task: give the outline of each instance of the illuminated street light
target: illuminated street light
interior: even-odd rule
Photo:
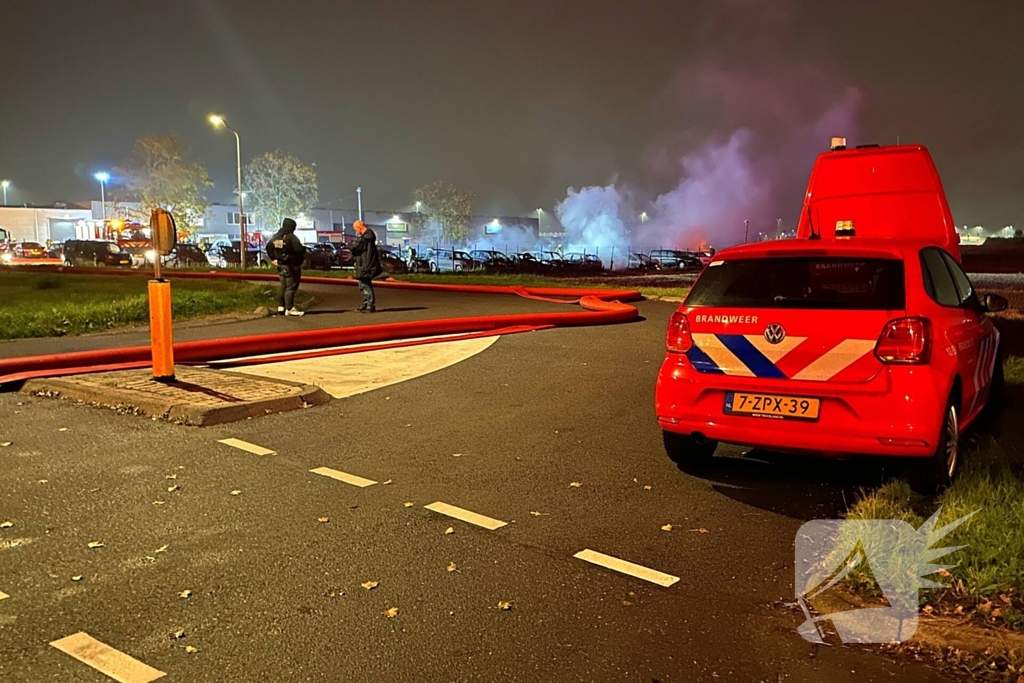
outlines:
[[[416,201],[415,204],[415,209],[417,213],[420,211],[421,206],[422,202],[420,201]]]
[[[646,212],[642,212],[640,215],[641,222],[642,224],[646,222],[648,218],[648,214]]]
[[[11,184],[9,180],[0,181],[0,187],[2,187],[3,193],[3,205],[6,206],[7,204],[7,191],[10,185]]]
[[[240,267],[244,270],[247,265],[247,249],[248,245],[246,219],[244,208],[244,198],[245,194],[242,189],[242,170],[240,148],[240,137],[238,132],[228,124],[223,115],[211,114],[208,118],[209,122],[216,128],[224,127],[234,133],[236,140],[236,154],[237,186],[240,232]]]
[[[357,194],[358,210],[359,220],[362,221],[363,217],[362,205],[361,198],[362,188],[357,186]]]
[[[104,221],[106,220],[105,201],[105,185],[110,177],[108,172],[98,172],[94,174],[94,178],[100,183],[101,191],[101,214]]]

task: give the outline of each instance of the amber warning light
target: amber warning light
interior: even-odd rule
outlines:
[[[831,150],[836,151],[845,150],[847,145],[846,137],[831,137]]]

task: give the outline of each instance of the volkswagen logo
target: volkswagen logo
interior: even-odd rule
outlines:
[[[785,338],[786,334],[784,329],[780,324],[772,323],[767,326],[764,332],[765,339],[771,344],[780,344]]]

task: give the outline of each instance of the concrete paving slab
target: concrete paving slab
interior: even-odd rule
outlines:
[[[26,382],[20,392],[30,395],[68,399],[120,409],[130,413],[162,418],[179,423],[197,426],[220,424],[326,403],[332,398],[319,387],[281,380],[199,368],[177,367],[175,380],[168,382],[155,381],[149,369],[105,372],[58,378],[37,379]]]

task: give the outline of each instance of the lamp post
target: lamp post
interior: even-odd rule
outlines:
[[[109,179],[109,174],[106,172],[98,172],[94,174],[94,178],[100,183],[101,193],[101,215],[104,223],[106,219],[105,200],[105,184]],[[5,193],[5,205],[6,203],[6,191]]]
[[[362,221],[363,217],[361,198],[362,188],[357,186],[357,194],[358,210],[359,220]]]
[[[747,243],[749,240],[749,220],[744,220],[745,226],[745,234],[744,243]]]
[[[240,149],[240,137],[238,132],[226,122],[223,116],[217,115],[209,115],[209,121],[215,127],[223,127],[233,132],[236,139],[236,154],[237,186],[240,232],[240,266],[243,271],[247,266],[247,255],[248,239],[242,185],[242,171]]]
[[[640,216],[641,222],[643,224],[645,224],[648,218],[648,214],[646,212],[642,212]]]
[[[7,204],[7,192],[10,185],[10,180],[4,180],[0,182],[0,187],[2,187],[3,195],[3,205],[6,206]]]

